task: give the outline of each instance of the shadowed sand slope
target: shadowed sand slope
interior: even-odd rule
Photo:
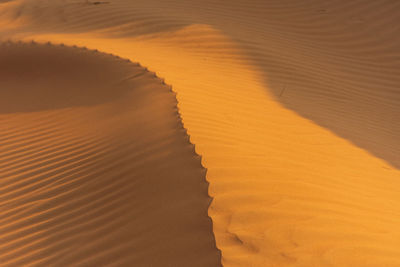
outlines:
[[[15,0],[0,4],[0,39],[62,43],[96,49],[138,62],[157,72],[175,91],[182,120],[207,170],[207,179],[210,183],[209,192],[214,199],[208,211],[212,219],[217,247],[221,250],[223,266],[280,267],[396,267],[400,266],[400,137],[399,110],[400,0],[303,0],[201,0],[197,1],[157,0],[108,0],[108,4],[91,5],[84,0]],[[107,100],[126,93],[121,90],[117,96],[98,93],[98,100],[70,101],[73,111],[111,105]],[[26,118],[24,122],[25,132],[38,138],[45,144],[53,140],[46,137],[52,134],[38,135],[36,128],[46,130],[47,125],[57,124],[60,120],[30,127],[37,120]],[[8,106],[8,110],[52,110],[50,106],[39,108],[34,102],[35,93],[18,106]],[[68,98],[71,90],[66,82],[60,99]],[[96,135],[109,131],[116,131],[116,127],[106,127],[107,131],[95,131]],[[97,139],[86,134],[88,146]],[[82,129],[91,129],[92,124],[82,122]],[[54,98],[54,103],[65,109],[65,104]],[[3,234],[12,235],[16,230],[11,229]],[[10,136],[21,134],[8,129]],[[120,162],[120,157],[114,157],[111,161]],[[22,164],[25,158],[13,159]],[[86,116],[75,116],[83,121]],[[93,254],[94,259],[102,254]]]
[[[205,172],[181,123],[177,109],[175,96],[162,81],[140,66],[113,56],[83,49],[30,44],[9,44],[0,45],[0,265],[7,266],[37,265],[42,266],[220,266],[220,253],[216,248],[210,218],[206,215],[210,200],[207,191],[208,185],[205,179]]]
[[[171,33],[192,25],[210,25],[232,39],[241,48],[245,58],[257,68],[268,90],[286,107],[330,130],[400,169],[400,139],[394,134],[400,131],[400,124],[396,120],[400,115],[398,106],[400,77],[399,51],[400,43],[400,2],[395,0],[353,1],[335,0],[331,1],[315,0],[296,1],[286,0],[215,1],[209,0],[180,2],[176,1],[142,0],[135,1],[134,6],[130,0],[115,0],[106,5],[91,5],[83,1],[55,1],[41,0],[41,6],[30,0],[18,0],[3,8],[2,16],[12,22],[2,27],[7,31],[20,34],[31,31],[43,33],[94,33],[113,38],[125,37],[152,36],[165,32],[170,39]],[[207,44],[207,48],[215,48],[216,42],[212,33],[199,31],[185,38],[181,44],[197,49],[199,43]],[[228,58],[233,56],[226,46],[217,49]],[[23,22],[25,27],[14,27]]]

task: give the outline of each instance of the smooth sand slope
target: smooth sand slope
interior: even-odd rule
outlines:
[[[184,125],[204,165],[208,170],[206,177],[210,184],[209,194],[214,198],[208,212],[212,219],[217,247],[221,250],[223,266],[400,266],[400,88],[400,2],[395,0],[356,1],[290,0],[252,0],[210,1],[112,0],[97,5],[76,0],[13,0],[0,5],[0,39],[62,43],[83,46],[118,55],[146,66],[173,86]]]
[[[205,172],[182,125],[177,111],[175,96],[167,85],[143,68],[138,65],[116,57],[83,49],[30,44],[10,44],[0,45],[0,163],[1,188],[0,195],[0,266],[106,266],[220,266],[220,254],[216,247],[210,218],[206,215],[210,200],[207,193],[208,184],[205,180]]]

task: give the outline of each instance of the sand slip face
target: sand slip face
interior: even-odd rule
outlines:
[[[39,266],[220,266],[220,260],[211,228],[211,221],[207,215],[207,209],[210,202],[207,192],[208,185],[205,180],[205,172],[182,126],[176,106],[175,96],[167,85],[139,65],[111,56],[83,49],[29,44],[2,44],[0,51],[0,265],[5,266],[20,266],[28,264]]]
[[[218,247],[222,252],[223,266],[336,266],[363,267],[400,266],[400,226],[399,116],[400,2],[391,0],[363,1],[285,0],[213,1],[110,0],[107,4],[93,5],[85,1],[29,0],[13,0],[0,5],[0,38],[5,39],[61,43],[83,46],[118,55],[148,67],[174,87],[183,122],[208,172],[206,177],[210,184],[210,193],[214,198],[209,210]]]

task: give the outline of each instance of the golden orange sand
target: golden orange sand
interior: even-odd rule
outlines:
[[[81,1],[39,1],[28,0],[7,2],[0,5],[1,25],[5,25],[0,33],[1,39],[62,43],[88,47],[130,59],[148,67],[173,86],[184,125],[196,147],[196,152],[203,156],[202,164],[208,169],[209,193],[214,199],[208,212],[212,219],[217,247],[221,250],[223,266],[400,266],[400,120],[400,60],[400,35],[399,30],[400,2],[387,0],[369,1],[318,0],[296,1],[261,0],[247,1],[167,1],[153,0],[139,1],[117,0],[95,5]]]
[[[103,266],[107,265],[132,266],[220,266],[220,252],[216,249],[211,220],[206,214],[210,201],[204,169],[182,125],[177,111],[175,96],[170,87],[141,66],[116,57],[82,49],[48,45],[6,43],[0,46],[0,184],[0,266]]]

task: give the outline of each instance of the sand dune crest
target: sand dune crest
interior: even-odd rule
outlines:
[[[173,85],[183,122],[206,168],[210,194],[214,199],[208,211],[212,219],[217,246],[222,252],[222,265],[227,266],[281,266],[400,267],[400,143],[399,74],[400,36],[399,29],[400,1],[392,0],[330,0],[248,0],[214,1],[109,0],[108,5],[88,5],[85,0],[15,0],[0,4],[0,39],[60,43],[83,46],[117,55],[148,66]],[[27,99],[17,106],[4,102],[8,110],[32,110],[20,114],[18,127],[13,127],[16,113],[3,113],[2,168],[11,178],[18,171],[22,184],[14,184],[12,178],[7,179],[3,201],[23,199],[32,186],[49,188],[52,180],[35,183],[39,177],[60,172],[70,175],[65,181],[80,181],[75,174],[91,173],[86,168],[98,169],[91,161],[118,165],[122,156],[107,156],[115,151],[114,140],[131,140],[127,137],[115,138],[128,125],[109,119],[107,106],[123,122],[124,118],[113,104],[129,98],[122,88],[113,101],[107,101],[109,95],[98,92],[98,102],[88,99],[64,103],[69,96],[68,89],[52,101],[58,105],[31,102]],[[138,146],[147,160],[163,142],[153,146]],[[6,243],[16,251],[24,249],[24,243]],[[9,210],[9,214],[19,214],[29,203]],[[89,85],[97,80],[91,76],[79,78]],[[71,117],[80,130],[73,126],[64,131],[60,125],[72,125]],[[25,222],[21,227],[35,227],[37,221]],[[72,111],[71,115],[55,116],[56,112]],[[13,227],[3,231],[11,236],[17,228]],[[93,127],[92,122],[102,119],[113,123],[102,122]],[[43,84],[54,86],[53,81],[42,79]],[[54,238],[51,249],[59,253]],[[102,255],[91,252],[93,259]],[[95,69],[98,77],[104,73]],[[34,121],[46,122],[35,126]],[[117,81],[128,79],[128,74]],[[29,97],[37,100],[35,93]],[[26,174],[33,167],[36,171]]]
[[[206,215],[210,200],[207,193],[208,185],[205,179],[205,171],[181,123],[177,109],[175,96],[167,85],[140,66],[113,56],[83,49],[48,45],[6,43],[1,45],[0,56],[0,260],[1,266],[21,266],[27,264],[42,266],[61,266],[65,265],[82,266],[116,265],[123,266],[220,266],[220,252],[216,249],[210,218]]]

